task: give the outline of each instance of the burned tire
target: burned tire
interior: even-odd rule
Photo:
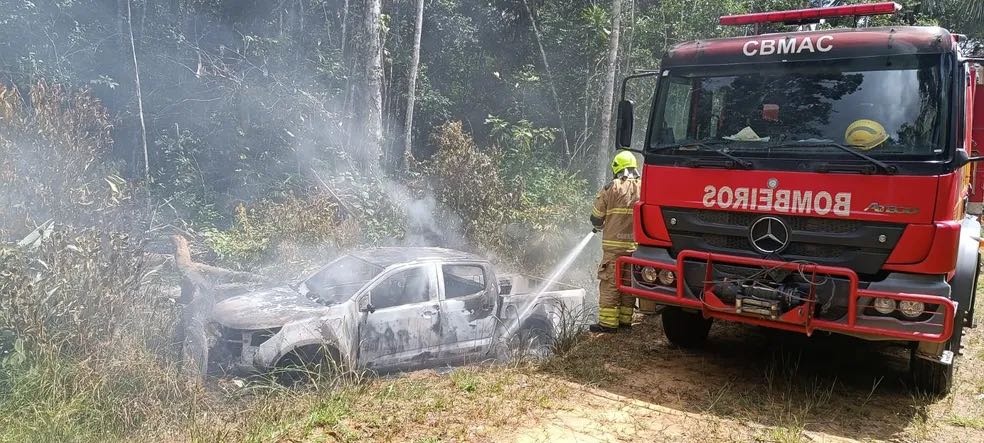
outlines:
[[[514,334],[509,341],[509,348],[514,358],[525,358],[535,360],[533,361],[547,359],[552,353],[552,348],[553,340],[549,333],[543,328],[539,327],[527,327]]]
[[[289,387],[299,386],[328,375],[340,373],[340,362],[337,350],[320,346],[309,346],[294,350],[284,356],[279,360],[273,373],[277,383]]]
[[[682,348],[695,348],[700,346],[706,341],[712,323],[712,319],[705,319],[700,312],[693,313],[685,311],[678,307],[667,306],[662,312],[662,323],[665,335],[671,343]]]

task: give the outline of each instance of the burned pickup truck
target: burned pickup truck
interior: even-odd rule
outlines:
[[[542,291],[542,281],[522,276],[497,276],[490,261],[464,252],[437,248],[377,248],[343,255],[296,284],[257,290],[220,301],[215,305],[210,325],[209,364],[212,370],[253,373],[330,361],[347,368],[367,368],[381,372],[439,366],[500,356],[507,343],[523,343],[528,351],[541,355],[549,352],[552,342],[560,334],[578,333],[586,324],[583,306],[584,290],[556,283]]]

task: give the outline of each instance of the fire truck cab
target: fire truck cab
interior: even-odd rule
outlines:
[[[798,24],[798,31],[679,43],[667,52],[659,70],[636,75],[659,77],[643,143],[635,148],[644,157],[642,195],[635,209],[637,252],[616,262],[619,290],[666,306],[661,317],[667,339],[681,347],[697,346],[706,339],[712,320],[732,321],[809,334],[819,331],[846,334],[868,340],[902,341],[912,346],[912,378],[918,388],[938,395],[949,391],[964,328],[974,326],[974,307],[980,256],[982,177],[975,176],[980,144],[984,142],[984,107],[978,61],[960,53],[961,36],[938,27],[864,27],[803,30],[802,24],[833,17],[865,17],[898,12],[901,6],[890,2],[722,17],[721,25]],[[632,148],[633,103],[624,99],[619,103],[617,137],[620,148]]]

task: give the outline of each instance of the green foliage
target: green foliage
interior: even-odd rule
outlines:
[[[509,221],[510,214],[509,207],[516,197],[508,192],[499,171],[497,159],[478,150],[470,135],[464,132],[461,122],[452,122],[439,127],[432,136],[432,142],[438,147],[438,151],[426,166],[424,173],[439,202],[464,220],[463,235],[483,245],[497,249],[505,247],[499,235],[501,227]]]
[[[237,206],[233,228],[226,230],[211,229],[205,232],[207,245],[215,252],[222,263],[239,269],[252,268],[271,259],[287,260],[299,258],[318,251],[349,247],[357,243],[363,227],[345,218],[344,211],[330,195],[312,190],[304,196],[294,195],[275,201],[264,201],[250,207],[243,205]]]
[[[24,360],[13,364],[9,358],[0,373],[0,441],[116,441],[144,426],[166,420],[179,420],[193,395],[174,376],[174,368],[162,367],[158,358],[140,346],[115,340],[111,349],[81,358],[71,358],[48,351],[33,352]]]
[[[13,235],[25,235],[27,231],[49,219],[55,219],[63,223],[86,223],[107,226],[120,226],[133,220],[118,209],[132,197],[127,185],[107,158],[112,147],[110,117],[102,104],[85,90],[72,90],[40,81],[31,87],[26,97],[15,88],[0,84],[0,207],[0,230],[6,229]]]
[[[377,245],[392,239],[402,237],[406,229],[407,219],[405,210],[399,207],[392,194],[383,181],[374,177],[361,177],[349,172],[341,172],[330,184],[343,192],[341,196],[345,204],[349,220],[361,228],[361,243]]]
[[[480,151],[458,121],[439,127],[432,140],[439,149],[426,168],[426,175],[439,201],[465,221],[464,236],[475,243],[527,266],[549,265],[567,244],[570,228],[587,214],[589,201],[586,181],[556,165],[556,155],[550,153],[548,145],[553,139],[553,130],[537,128],[525,120],[515,124],[491,116],[488,120],[498,141],[491,155]]]
[[[162,208],[171,210],[171,218],[182,221],[191,226],[216,224],[222,220],[222,215],[217,207],[215,185],[207,180],[198,158],[202,156],[204,148],[202,140],[186,129],[177,134],[163,133],[155,142],[155,146],[168,168],[158,168],[154,176],[153,191],[160,201],[167,202]]]
[[[160,292],[153,272],[148,270],[140,246],[124,236],[60,227],[18,246],[0,247],[0,336],[15,344],[0,354],[0,441],[112,441],[150,421],[179,415],[177,399],[191,397],[184,386],[175,379],[176,370],[167,363],[176,315],[175,305]]]
[[[475,393],[478,389],[480,380],[473,372],[467,369],[457,369],[451,372],[450,377],[457,388],[467,393]]]
[[[13,331],[30,349],[47,349],[74,356],[83,356],[95,353],[107,342],[137,326],[135,318],[140,309],[161,302],[144,290],[149,274],[142,257],[142,249],[125,236],[102,234],[92,230],[79,231],[60,227],[38,241],[32,250],[26,246],[0,249],[0,316],[0,330]]]

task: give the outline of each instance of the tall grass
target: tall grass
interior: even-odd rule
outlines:
[[[0,441],[51,441],[102,440],[141,426],[168,413],[189,391],[173,374],[169,333],[174,327],[174,306],[160,291],[153,273],[145,268],[140,247],[123,236],[102,235],[95,232],[60,228],[33,244],[4,248],[0,253],[0,325],[13,342],[12,348],[0,361]]]

